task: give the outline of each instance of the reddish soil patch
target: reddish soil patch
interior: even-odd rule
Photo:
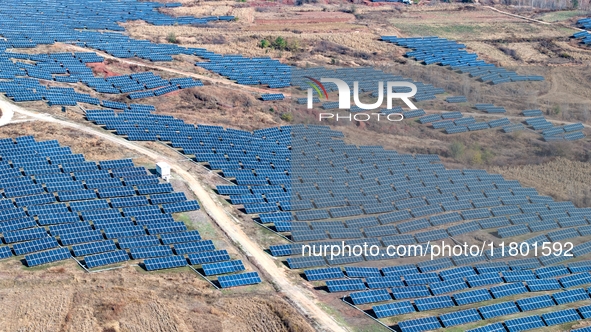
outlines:
[[[96,77],[97,76],[107,77],[116,76],[120,75],[120,74],[113,72],[109,70],[104,62],[102,63],[91,63],[87,64],[93,71]]]

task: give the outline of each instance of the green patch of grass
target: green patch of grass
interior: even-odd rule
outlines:
[[[539,17],[540,20],[548,22],[555,22],[567,20],[574,17],[579,16],[583,16],[586,14],[585,13],[581,11],[572,10],[570,11],[560,11],[545,13]]]
[[[390,331],[375,321],[369,319],[365,320],[364,318],[364,322],[363,326],[353,326],[351,330],[358,332],[381,332]],[[320,308],[327,313],[337,321],[340,325],[345,326],[351,326],[345,320],[342,315],[342,313],[334,308],[323,303],[319,303]]]
[[[186,226],[188,230],[194,230],[196,229],[192,221],[188,215],[189,214],[183,213],[179,213],[175,215],[175,220],[183,222]]]
[[[323,303],[320,303],[318,304],[321,309],[327,313],[336,320],[339,324],[347,326],[345,325],[347,325],[342,317],[340,312],[329,306]]]
[[[215,229],[211,223],[207,222],[204,222],[200,223],[195,223],[194,225],[195,229],[197,229],[203,238],[213,239],[217,238],[217,233]]]
[[[281,244],[283,244],[287,242],[282,238],[281,238],[269,229],[263,227],[259,227],[257,234],[257,239],[258,241],[263,247],[267,248],[272,245]]]
[[[371,323],[359,328],[355,329],[355,331],[360,332],[380,332],[389,331],[387,328],[377,323],[372,321]]]

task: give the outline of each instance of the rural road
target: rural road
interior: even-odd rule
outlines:
[[[491,6],[484,6],[482,7],[487,8],[505,15],[514,17],[542,24],[547,25],[551,25],[552,23],[539,20],[515,14],[513,14],[509,12],[503,11]]]
[[[202,208],[216,223],[233,242],[237,244],[240,248],[259,269],[263,270],[274,286],[322,330],[329,331],[343,332],[347,330],[342,327],[333,319],[321,309],[316,300],[308,296],[297,286],[289,282],[285,269],[277,266],[276,261],[263,251],[262,247],[252,240],[221,206],[217,204],[212,197],[195,177],[188,172],[175,160],[115,135],[103,132],[88,126],[55,118],[47,114],[30,111],[7,101],[0,95],[0,108],[3,113],[10,112],[22,114],[40,121],[45,121],[58,124],[65,127],[69,127],[104,139],[147,156],[155,162],[164,161],[170,164],[173,171],[185,180],[198,199]]]
[[[586,30],[577,27],[573,27],[560,22],[548,22],[523,16],[500,10],[494,7],[490,6],[482,6],[484,7],[505,15],[514,17],[533,22],[541,24],[548,25],[557,24],[575,30],[581,31],[585,31]]]

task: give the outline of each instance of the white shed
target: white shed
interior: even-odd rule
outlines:
[[[161,178],[168,182],[169,182],[171,173],[171,169],[170,165],[164,162],[160,162],[156,163],[156,169]]]

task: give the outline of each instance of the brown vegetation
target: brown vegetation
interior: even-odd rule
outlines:
[[[262,285],[250,291],[244,289],[222,293],[215,290],[193,272],[187,269],[149,273],[132,266],[104,272],[89,274],[84,272],[71,260],[53,264],[40,270],[26,271],[19,261],[12,259],[1,263],[3,272],[0,284],[0,294],[5,305],[0,306],[4,328],[8,331],[18,330],[27,331],[64,331],[79,332],[114,331],[118,332],[173,331],[183,332],[196,331],[259,331],[263,332],[280,331],[312,331],[310,325],[284,300]]]
[[[500,166],[490,168],[490,172],[498,173],[509,179],[519,180],[522,185],[536,188],[542,194],[551,196],[559,200],[570,200],[580,207],[586,207],[591,206],[591,163],[587,162],[574,161],[563,158],[556,158],[556,159],[542,164],[504,167]]]
[[[126,158],[133,157],[134,161],[140,164],[145,164],[149,162],[145,157],[134,154],[125,149],[106,140],[95,137],[86,133],[71,129],[62,127],[58,125],[45,122],[35,121],[30,122],[16,123],[9,124],[0,128],[0,137],[5,138],[15,138],[19,136],[32,135],[37,141],[57,139],[61,145],[70,147],[73,153],[83,153],[88,160],[105,160]]]

